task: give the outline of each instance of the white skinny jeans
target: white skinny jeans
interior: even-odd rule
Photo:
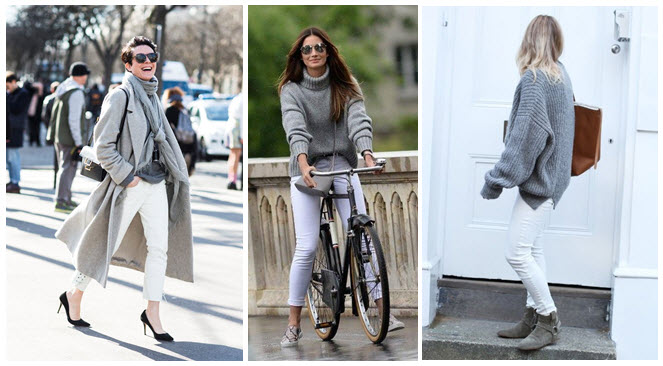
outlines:
[[[543,233],[549,219],[553,206],[552,198],[546,201],[534,210],[518,195],[513,210],[508,233],[508,242],[505,255],[508,262],[517,273],[527,290],[527,306],[535,308],[537,313],[541,315],[547,315],[556,310],[546,279],[546,264],[543,249],[544,244]]]
[[[289,295],[288,304],[292,306],[304,306],[306,292],[311,279],[312,267],[317,247],[319,242],[321,201],[319,197],[306,194],[301,192],[295,187],[295,183],[300,177],[291,177],[291,198],[296,238],[296,246],[290,271]],[[348,199],[334,199],[334,204],[340,217],[335,217],[336,221],[341,220],[344,230],[347,231],[347,220],[350,215],[350,204]],[[358,177],[355,173],[352,177],[352,184],[354,191],[358,214],[367,214],[362,188]],[[338,194],[347,194],[347,181],[344,176],[335,176],[334,181],[334,192]],[[327,157],[319,160],[315,165],[318,171],[330,171],[332,157]],[[336,156],[334,170],[350,169],[351,167],[345,158]],[[370,294],[374,301],[382,298],[380,286],[373,288]],[[364,264],[367,280],[375,278],[370,264]],[[345,241],[345,236],[339,236],[339,244]],[[376,263],[374,251],[371,247],[375,263]]]
[[[139,213],[144,230],[148,252],[145,263],[143,293],[144,299],[152,301],[160,301],[162,297],[167,263],[168,235],[168,204],[165,181],[155,184],[149,183],[141,179],[135,187],[125,188],[126,196],[123,203],[124,207],[118,239],[113,251],[114,254],[119,248],[121,241],[135,215]],[[91,278],[76,270],[72,280],[74,286],[84,292]]]

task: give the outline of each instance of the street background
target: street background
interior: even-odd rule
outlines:
[[[72,272],[71,255],[65,245],[54,238],[54,234],[67,215],[53,212],[53,147],[22,147],[21,194],[7,194],[6,224],[7,322],[7,357],[9,361],[222,360],[242,360],[243,331],[242,310],[243,288],[242,191],[225,190],[226,161],[198,162],[196,173],[191,178],[191,198],[194,241],[194,284],[167,278],[165,284],[165,299],[161,305],[161,317],[164,327],[176,340],[171,343],[160,343],[153,338],[149,330],[147,337],[140,332],[144,329],[138,317],[147,304],[142,297],[143,273],[112,265],[106,290],[93,280],[83,298],[81,317],[93,325],[88,329],[75,328],[68,323],[63,309],[57,314],[58,296],[70,287]],[[72,187],[75,201],[82,202],[98,183],[77,174]]]
[[[121,49],[132,37],[142,35],[151,39],[158,45],[160,57],[155,76],[162,82],[163,62],[167,60],[181,62],[188,72],[188,81],[207,85],[217,92],[234,95],[240,91],[242,82],[242,6],[131,5],[67,5],[47,6],[32,5],[28,6],[11,6],[7,8],[7,69],[15,71],[23,80],[49,82],[65,80],[72,62],[85,61],[91,69],[88,86],[98,82],[106,91],[112,82],[112,74],[125,72],[120,57]],[[180,85],[184,90],[187,85]]]

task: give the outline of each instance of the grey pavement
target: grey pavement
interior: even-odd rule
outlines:
[[[243,332],[243,289],[242,192],[225,190],[226,162],[221,160],[199,163],[191,180],[194,244],[194,284],[167,278],[165,284],[165,301],[161,305],[161,317],[164,327],[176,340],[171,343],[161,343],[155,340],[148,329],[145,337],[139,315],[146,306],[142,296],[143,273],[111,265],[109,281],[106,290],[93,280],[84,296],[81,316],[93,326],[88,329],[79,329],[68,324],[63,310],[57,315],[58,296],[69,288],[73,269],[70,252],[52,236],[67,216],[54,212],[53,193],[52,147],[21,148],[23,167],[21,180],[22,194],[6,194],[6,250],[7,359],[11,361],[72,361],[219,360],[242,360]],[[73,184],[74,200],[82,202],[97,183],[78,174]]]
[[[301,324],[303,333],[303,337],[295,347],[281,348],[280,341],[287,324],[287,317],[261,316],[249,317],[248,322],[249,339],[248,344],[248,360],[299,360],[321,361],[325,360],[358,361],[416,360],[418,356],[418,322],[416,317],[398,318],[405,323],[405,328],[389,333],[383,342],[378,345],[372,343],[366,336],[362,328],[359,318],[352,316],[342,316],[338,332],[332,341],[322,341],[317,337],[307,316],[303,315]]]
[[[516,348],[522,339],[513,339],[501,338],[496,335],[498,331],[512,326],[514,322],[505,322],[485,320],[447,317],[438,315],[434,323],[429,327],[423,328],[422,355],[423,360],[524,360],[568,360],[587,359],[596,360],[615,359],[615,346],[607,331],[585,328],[570,327],[562,325],[559,339],[556,344],[550,345],[536,351],[521,351]]]

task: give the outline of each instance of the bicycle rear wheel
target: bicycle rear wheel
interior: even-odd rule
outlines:
[[[336,313],[333,308],[329,306],[329,298],[326,303],[322,297],[330,294],[325,295],[323,289],[323,271],[330,271],[336,272],[336,256],[331,245],[331,235],[329,231],[329,227],[327,224],[327,229],[323,228],[320,235],[321,239],[317,248],[312,270],[312,277],[307,292],[307,304],[311,321],[317,335],[323,340],[327,341],[332,339],[337,332],[340,320],[340,313]],[[343,296],[339,288],[336,296]]]
[[[373,224],[368,224],[355,231],[355,240],[359,240],[358,244],[352,245],[351,262],[351,279],[352,291],[360,320],[367,337],[374,343],[379,343],[383,341],[388,331],[389,316],[390,312],[389,291],[386,263],[379,238]],[[362,249],[359,253],[355,253],[358,247]]]

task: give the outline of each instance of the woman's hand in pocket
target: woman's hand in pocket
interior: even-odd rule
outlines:
[[[140,182],[141,178],[135,175],[132,181],[132,182],[127,185],[127,188],[131,188],[134,187]]]

